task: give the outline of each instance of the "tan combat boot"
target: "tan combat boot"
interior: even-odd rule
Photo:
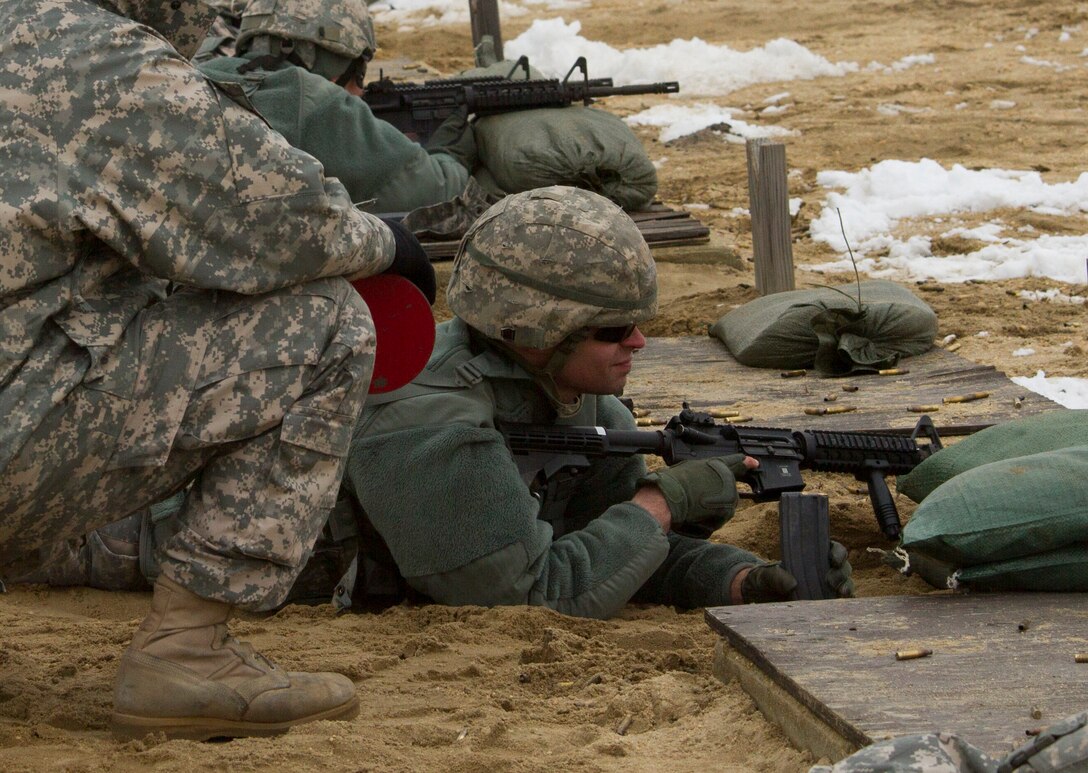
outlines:
[[[142,623],[121,659],[115,688],[112,731],[119,740],[141,738],[148,733],[163,732],[169,737],[202,740],[217,737],[262,736],[280,734],[295,725],[319,719],[350,719],[358,713],[358,703],[353,682],[341,674],[284,672],[247,645],[230,637],[225,624],[232,606],[199,597],[161,575],[155,584],[151,612]]]

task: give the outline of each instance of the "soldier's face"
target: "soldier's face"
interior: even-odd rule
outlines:
[[[616,342],[596,340],[592,334],[578,343],[554,378],[562,400],[574,400],[580,394],[617,394],[622,392],[633,363],[633,354],[646,345],[646,339],[636,325],[623,340]]]

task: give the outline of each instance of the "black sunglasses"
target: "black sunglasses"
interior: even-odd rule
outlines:
[[[637,323],[631,323],[627,325],[591,328],[590,337],[597,341],[611,343],[619,343],[629,338],[633,333],[637,327]]]

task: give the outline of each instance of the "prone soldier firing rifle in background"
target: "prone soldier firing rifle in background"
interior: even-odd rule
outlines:
[[[437,80],[424,83],[396,83],[384,78],[363,86],[368,65],[377,47],[372,20],[363,0],[250,0],[241,11],[237,39],[224,47],[222,35],[207,39],[198,66],[211,80],[239,87],[256,110],[293,145],[320,159],[328,174],[341,180],[355,201],[370,212],[398,213],[449,201],[463,192],[477,166],[477,144],[471,119],[515,111],[589,104],[602,97],[624,94],[676,93],[677,82],[613,86],[610,78],[589,79],[585,59],[581,57],[563,80],[534,77],[524,57],[505,74]],[[233,18],[242,6],[241,0],[220,0],[222,18]],[[233,51],[229,56],[213,56],[222,49]]]
[[[272,127],[293,145],[321,160],[327,174],[341,180],[354,201],[370,212],[402,212],[452,199],[464,189],[476,160],[476,144],[465,113],[452,113],[425,146],[410,139],[392,125],[376,117],[360,97],[368,64],[377,48],[372,21],[364,0],[250,0],[242,14],[235,56],[210,59],[200,64],[201,71],[214,81],[238,88]]]

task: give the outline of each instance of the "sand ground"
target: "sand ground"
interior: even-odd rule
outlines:
[[[630,606],[620,618],[606,622],[572,619],[541,609],[398,607],[376,614],[333,615],[329,608],[292,607],[268,619],[242,619],[234,628],[287,668],[329,669],[349,674],[359,686],[364,708],[355,721],[304,726],[279,739],[203,744],[155,739],[117,745],[107,733],[111,686],[119,655],[146,609],[147,595],[22,587],[0,599],[0,768],[9,771],[68,770],[415,770],[594,771],[805,770],[817,760],[790,745],[736,684],[721,684],[711,673],[713,638],[699,613]],[[594,0],[592,7],[564,14],[582,21],[582,35],[623,49],[695,36],[742,51],[785,36],[832,60],[889,63],[910,54],[934,53],[936,64],[889,74],[861,72],[845,77],[752,86],[716,102],[750,110],[744,120],[754,121],[764,99],[788,89],[793,108],[773,121],[799,132],[786,140],[792,195],[804,201],[795,225],[794,258],[800,267],[833,257],[807,237],[807,225],[824,195],[814,176],[825,169],[859,170],[881,160],[932,158],[945,164],[1039,170],[1050,183],[1076,179],[1087,163],[1082,134],[1088,90],[1080,44],[1057,44],[1062,28],[1088,35],[1088,4],[1046,0],[786,1],[771,6],[755,0]],[[709,132],[662,147],[653,129],[638,130],[652,158],[668,157],[661,171],[661,199],[670,205],[708,204],[697,213],[748,267],[661,263],[662,312],[646,331],[655,335],[700,335],[725,309],[754,297],[748,220],[732,211],[748,205],[743,147]],[[1088,376],[1083,306],[1023,301],[1018,291],[1056,288],[1083,295],[1088,287],[1033,279],[927,287],[922,295],[939,313],[941,335],[958,334],[963,356],[1015,375]],[[816,484],[832,495],[832,534],[850,548],[860,595],[928,592],[926,585],[882,569],[864,548],[879,543],[866,498],[853,493],[854,483],[820,478]],[[414,57],[431,70],[449,74],[470,65],[468,25],[403,33],[379,29],[383,57]],[[714,537],[771,556],[777,542],[772,505],[748,506]],[[1005,210],[1003,220],[1053,234],[1088,232],[1088,216],[1060,218]],[[628,115],[663,97],[611,99],[609,109]],[[1079,67],[1069,73],[1021,61],[1026,54]],[[530,17],[504,20],[507,40],[526,28]],[[800,287],[828,280],[800,271]],[[1013,109],[993,110],[992,100],[1014,101]],[[963,252],[970,244],[944,244],[947,252]],[[1012,357],[1023,346],[1037,350],[1031,357]]]

